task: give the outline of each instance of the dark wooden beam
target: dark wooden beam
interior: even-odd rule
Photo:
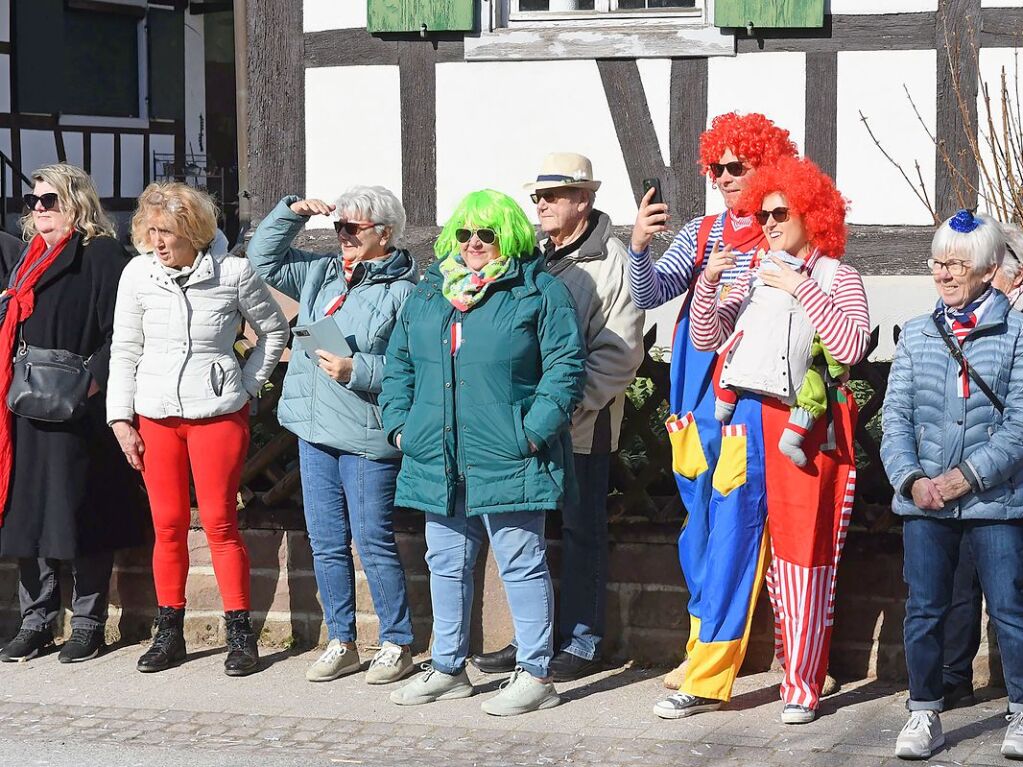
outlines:
[[[92,133],[88,130],[83,131],[83,162],[82,167],[85,172],[91,174],[92,170]]]
[[[10,55],[12,52],[12,46],[10,42],[4,41],[0,41],[0,54],[5,54]]]
[[[122,193],[121,187],[122,185],[122,156],[121,135],[116,132],[113,137],[113,170],[112,174],[113,194],[113,198],[122,198]]]
[[[305,88],[302,18],[302,4],[297,2],[258,2],[248,4],[248,19],[249,157],[239,161],[248,162],[253,219],[262,218],[284,194],[301,194],[305,187],[306,156],[305,139]]]
[[[973,147],[977,141],[978,58],[975,52],[978,32],[981,25],[981,0],[938,0],[934,31],[937,54],[935,208],[943,219],[962,207],[973,208],[977,203],[978,168]]]
[[[649,177],[667,178],[667,170],[660,149],[636,60],[597,60],[597,64],[607,101],[627,168],[634,196],[637,201],[642,197],[642,179]],[[671,185],[667,185],[665,197],[670,206],[675,207],[675,201],[670,199]]]
[[[1023,8],[983,8],[981,12],[980,43],[982,47],[1023,47]]]
[[[62,163],[67,161],[66,147],[62,130],[58,123],[54,130],[55,143],[58,161]]]
[[[431,48],[436,62],[463,61],[464,47],[461,34],[432,35],[424,40],[418,35],[372,35],[364,29],[343,29],[312,32],[304,34],[304,60],[307,67],[339,66],[360,64],[371,65],[396,65],[399,60],[399,47],[404,44]]]
[[[835,177],[837,165],[837,101],[838,81],[836,53],[818,52],[806,54],[805,117],[805,139],[804,154],[829,175]]]
[[[432,46],[420,42],[401,41],[397,43],[400,84],[402,166],[402,197],[409,224],[431,226],[437,222],[436,113],[436,52]]]
[[[760,51],[771,52],[787,51],[813,53],[833,53],[842,51],[934,49],[934,12],[870,15],[846,15],[826,16],[824,27],[816,29],[796,30],[790,29],[760,30],[753,38],[737,34],[737,52],[744,53]]]
[[[849,227],[846,255],[842,260],[856,268],[862,275],[875,276],[919,275],[929,274],[926,264],[934,231],[932,226],[878,226],[854,225]]]
[[[672,58],[670,80],[670,109],[669,118],[670,174],[674,191],[674,207],[672,212],[677,221],[686,221],[705,212],[706,192],[704,177],[699,173],[699,137],[707,125],[708,83],[708,64],[706,58]]]

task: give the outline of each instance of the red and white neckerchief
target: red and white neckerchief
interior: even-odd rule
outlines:
[[[339,310],[343,305],[348,295],[346,290],[329,303],[324,311],[324,316],[330,316]],[[355,264],[343,259],[343,273],[346,286],[350,283],[354,272]]]
[[[982,312],[991,294],[990,290],[970,305],[961,310],[946,308],[945,313],[946,319],[956,340],[962,349],[967,337],[977,326]],[[970,394],[969,373],[965,357],[961,365],[959,394],[963,398],[968,398]]]
[[[456,321],[452,323],[450,330],[450,339],[451,351],[452,357],[456,355],[462,344],[462,321]]]

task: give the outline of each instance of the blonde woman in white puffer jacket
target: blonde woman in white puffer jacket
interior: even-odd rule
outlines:
[[[257,395],[283,353],[289,334],[287,319],[247,259],[211,251],[216,231],[217,208],[209,196],[179,182],[152,183],[143,193],[132,221],[132,237],[141,254],[130,262],[122,274],[116,303],[106,415],[129,464],[143,473],[156,532],[152,566],[159,608],[153,644],[137,663],[139,672],[160,671],[185,660],[183,625],[188,557],[187,536],[190,520],[189,465],[225,611],[228,645],[225,672],[233,677],[252,673],[258,666],[256,639],[249,617],[249,558],[237,525],[236,497],[249,442],[248,401]],[[238,363],[233,347],[242,318],[253,328],[259,340],[243,367]]]

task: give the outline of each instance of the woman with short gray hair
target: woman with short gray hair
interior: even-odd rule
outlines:
[[[379,620],[380,651],[375,654],[365,678],[370,685],[394,682],[412,671],[411,647],[413,636],[404,575],[391,525],[400,454],[386,439],[377,402],[383,376],[384,356],[397,315],[418,279],[417,266],[407,251],[395,247],[405,229],[406,215],[395,194],[380,186],[350,187],[333,205],[318,199],[284,198],[259,226],[246,251],[251,262],[267,283],[300,303],[296,340],[308,342],[294,345],[278,410],[279,423],[298,437],[304,511],[313,554],[313,565],[328,632],[328,648],[307,670],[308,681],[329,681],[360,670],[360,660],[356,646],[355,581],[351,544],[354,539]],[[341,253],[323,254],[291,248],[292,240],[316,214],[331,217]]]
[[[1007,297],[1011,307],[1017,311],[1023,311],[1023,232],[1018,225],[1002,223],[1002,229],[1005,241],[1005,254],[992,282],[992,286],[1004,293]]]

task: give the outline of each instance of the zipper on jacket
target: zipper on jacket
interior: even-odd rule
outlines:
[[[468,466],[465,455],[463,441],[459,436],[459,412],[461,395],[460,390],[459,365],[458,360],[460,349],[456,351],[451,348],[451,365],[453,396],[452,419],[452,431],[455,442],[456,470],[456,482],[460,479],[465,486],[466,502],[466,512],[468,515]],[[450,337],[451,329],[456,321],[464,329],[464,311],[452,311],[451,319],[446,330]],[[460,469],[461,475],[457,476]]]

